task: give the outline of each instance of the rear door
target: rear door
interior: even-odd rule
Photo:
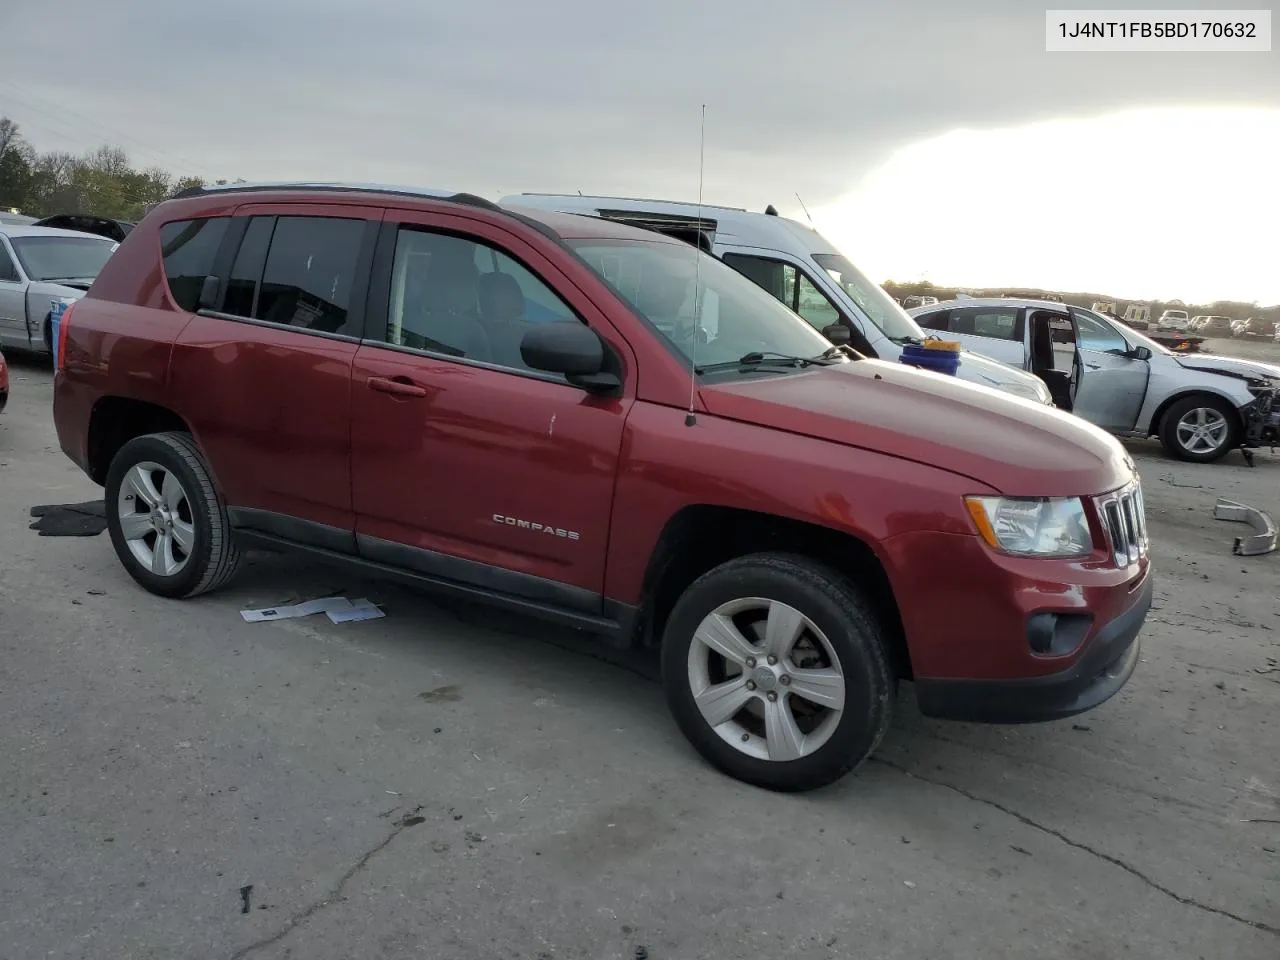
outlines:
[[[1130,356],[1130,345],[1116,327],[1097,315],[1074,309],[1071,314],[1075,326],[1077,371],[1071,412],[1107,430],[1126,431],[1134,428],[1145,397],[1150,372],[1148,362]]]
[[[28,339],[25,314],[25,294],[26,284],[21,275],[16,260],[9,247],[7,239],[0,237],[0,343],[24,347],[28,346]]]
[[[600,309],[542,254],[513,233],[461,215],[389,210],[379,243],[369,300],[365,342],[356,356],[352,379],[353,494],[361,556],[496,592],[598,615],[613,494],[626,417],[635,397],[635,358]],[[586,323],[611,345],[625,385],[620,396],[598,396],[523,364],[518,344],[529,324],[550,319]]]
[[[350,369],[359,344],[368,277],[381,209],[347,204],[256,204],[238,208],[220,245],[215,272],[223,281],[214,304],[200,306],[201,265],[196,263],[179,278],[185,308],[196,313],[174,344],[170,388],[175,408],[189,419],[230,507],[233,525],[332,550],[354,552],[350,454]],[[162,234],[171,287],[185,270],[177,261],[185,244],[197,243],[198,234],[184,240],[185,227],[169,223]]]

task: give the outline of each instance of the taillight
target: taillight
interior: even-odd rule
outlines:
[[[55,370],[60,372],[64,369],[65,363],[67,337],[69,328],[69,324],[75,303],[69,303],[62,311],[58,324],[57,339],[54,347],[55,351],[54,362]]]

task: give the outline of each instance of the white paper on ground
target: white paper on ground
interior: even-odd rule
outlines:
[[[384,617],[384,612],[369,600],[363,598],[352,601],[349,608],[344,609],[327,611],[328,618],[335,624],[347,622],[369,620]]]
[[[351,609],[352,603],[347,597],[330,597],[274,607],[251,610],[242,610],[241,615],[246,622],[259,622],[295,618]]]

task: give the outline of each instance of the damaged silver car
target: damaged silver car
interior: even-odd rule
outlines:
[[[1027,370],[1039,376],[1050,389],[1056,405],[1120,436],[1157,436],[1169,454],[1181,460],[1205,463],[1216,461],[1238,447],[1251,463],[1250,447],[1280,444],[1280,366],[1216,355],[1175,353],[1122,323],[1086,309],[1049,301],[999,298],[954,300],[909,311],[922,328],[961,342],[966,349]]]

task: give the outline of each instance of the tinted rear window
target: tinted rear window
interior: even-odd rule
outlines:
[[[160,236],[164,268],[171,295],[180,308],[192,313],[197,309],[200,292],[205,278],[214,273],[214,263],[227,228],[229,218],[222,217],[169,222],[160,229]]]
[[[346,332],[349,306],[365,224],[364,220],[321,217],[280,216],[276,223],[257,296],[254,317],[265,321],[327,332]]]
[[[258,216],[251,219],[242,240],[229,276],[223,312],[245,317],[253,317],[264,265],[276,218],[272,216]]]

